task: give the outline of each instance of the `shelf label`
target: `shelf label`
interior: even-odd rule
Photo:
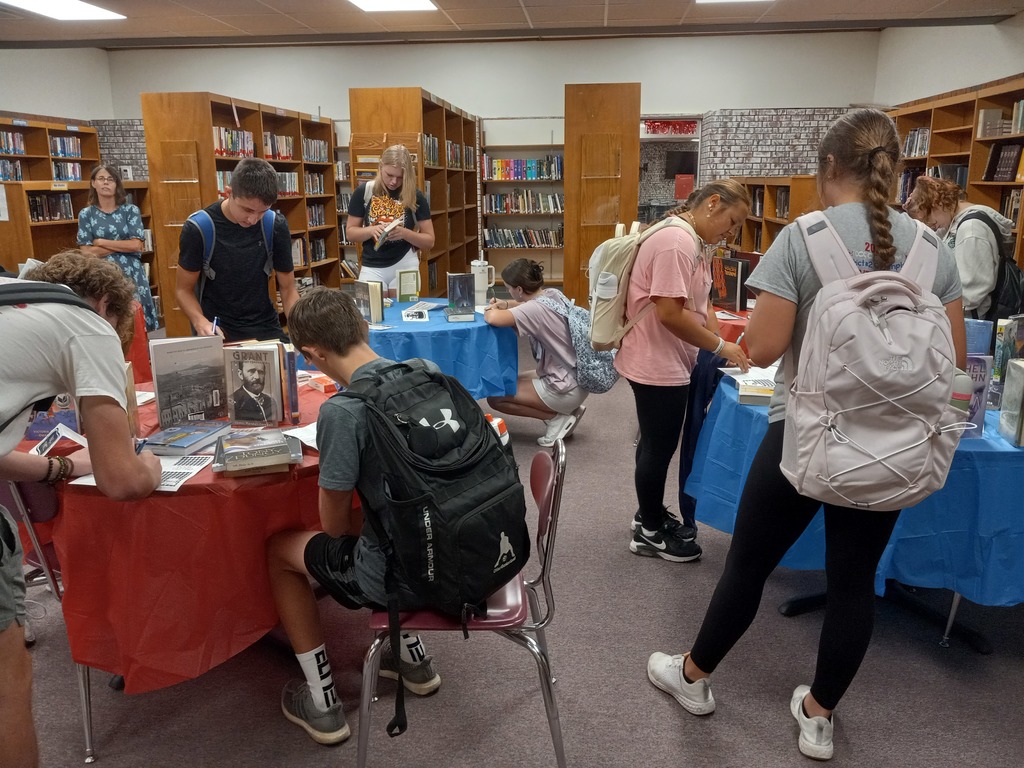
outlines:
[[[79,130],[79,126],[75,125],[66,125],[66,130],[69,131],[74,132],[78,132]]]
[[[275,111],[278,116],[285,116],[285,110],[282,108],[275,108]]]
[[[64,191],[68,190],[68,186],[67,182],[53,182],[50,187],[51,191]]]
[[[26,127],[28,126],[28,121],[24,119],[13,119],[12,121],[13,125],[17,126]]]

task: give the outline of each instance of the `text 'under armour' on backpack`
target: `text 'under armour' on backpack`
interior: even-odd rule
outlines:
[[[781,471],[801,494],[839,506],[889,511],[914,505],[943,485],[963,428],[962,413],[949,403],[957,363],[948,319],[942,304],[931,292],[937,261],[938,239],[919,222],[916,239],[899,273],[884,270],[860,273],[841,238],[820,210],[797,219],[822,287],[813,302],[795,376],[786,371],[790,383]]]

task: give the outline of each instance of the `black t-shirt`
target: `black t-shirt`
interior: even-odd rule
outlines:
[[[266,249],[261,221],[248,228],[227,220],[219,202],[205,208],[214,222],[216,241],[211,260],[215,278],[206,281],[200,305],[207,319],[216,318],[228,341],[256,338],[265,339],[283,337],[277,310],[271,301],[268,289],[268,277],[265,273]],[[187,221],[180,235],[179,266],[189,271],[201,272],[203,263],[203,240],[198,227]],[[290,236],[286,217],[279,214],[275,220],[272,264],[275,271],[285,273],[293,272]]]
[[[365,193],[366,183],[362,183],[352,194],[348,210],[349,217],[362,219],[363,226],[373,226],[379,223],[388,223],[401,216],[405,217],[404,226],[410,230],[415,228],[416,222],[430,219],[429,201],[421,191],[416,192],[416,214],[401,204],[401,190],[392,191],[387,190],[388,196],[374,196],[370,202],[369,212],[365,203]],[[387,242],[378,250],[374,249],[375,240],[370,239],[362,242],[362,264],[370,267],[383,268],[392,266],[400,261],[412,247],[408,242],[400,240]]]

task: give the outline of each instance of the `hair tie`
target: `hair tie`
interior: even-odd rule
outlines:
[[[882,146],[877,146],[870,151],[868,157],[869,157],[869,161],[872,160],[875,155],[879,153],[887,153],[887,149]]]

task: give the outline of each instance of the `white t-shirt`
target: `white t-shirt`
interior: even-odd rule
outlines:
[[[110,396],[124,408],[126,404],[126,377],[124,359],[119,340],[112,326],[97,314],[76,306],[61,304],[31,304],[18,306],[0,306],[0,382],[0,425],[15,414],[20,414],[0,435],[0,455],[6,455],[23,439],[31,406],[38,399],[69,392],[76,398],[99,395]],[[0,283],[13,282],[8,278],[0,278]]]

